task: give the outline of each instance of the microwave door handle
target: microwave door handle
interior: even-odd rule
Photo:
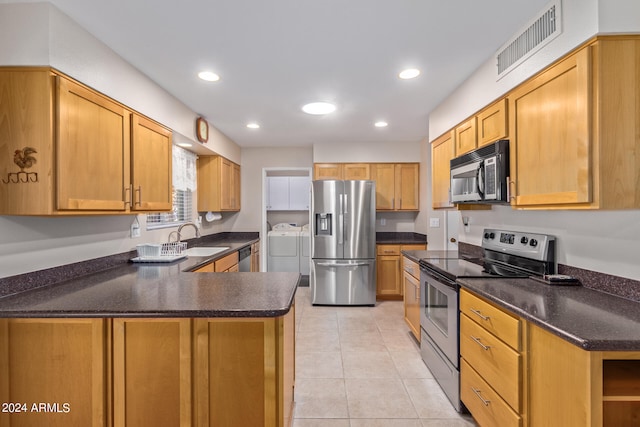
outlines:
[[[484,183],[484,161],[481,161],[478,167],[476,175],[477,189],[479,195],[481,199],[484,199],[484,192],[485,188]]]

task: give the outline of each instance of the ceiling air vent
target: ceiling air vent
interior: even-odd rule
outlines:
[[[496,55],[496,59],[498,75],[498,80],[516,67],[556,37],[562,32],[561,6],[561,0],[554,0],[546,6],[543,12],[535,18],[520,32],[510,40],[500,49]]]

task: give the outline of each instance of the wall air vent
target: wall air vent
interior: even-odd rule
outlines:
[[[562,33],[561,4],[561,0],[554,0],[546,6],[543,12],[535,18],[520,32],[499,49],[496,58],[498,80],[522,63],[540,49]]]

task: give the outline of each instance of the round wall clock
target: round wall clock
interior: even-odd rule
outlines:
[[[196,119],[196,134],[197,138],[200,142],[205,143],[208,141],[208,124],[207,122],[204,118],[200,117]]]

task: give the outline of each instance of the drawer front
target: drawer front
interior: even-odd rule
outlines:
[[[377,245],[377,255],[400,255],[400,246],[398,245]]]
[[[496,336],[517,351],[521,351],[520,326],[520,322],[518,318],[494,306],[463,289],[460,293],[460,311],[465,314],[471,319]]]
[[[419,280],[420,274],[419,265],[415,262],[406,257],[403,257],[403,270],[409,274],[410,275]]]
[[[239,258],[238,255],[238,251],[228,255],[220,259],[215,261],[215,272],[222,272],[228,269],[238,263]]]
[[[460,354],[502,397],[516,411],[520,411],[520,374],[521,356],[511,348],[463,314],[460,318]]]
[[[516,427],[522,426],[522,418],[508,406],[504,401],[482,378],[469,364],[462,360],[461,363],[461,380],[460,389],[461,399],[480,426]]]

